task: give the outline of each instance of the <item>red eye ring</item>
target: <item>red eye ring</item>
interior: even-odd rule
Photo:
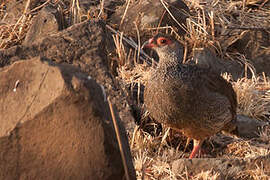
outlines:
[[[160,42],[162,44],[164,44],[168,41],[165,39],[161,39]]]
[[[170,43],[170,39],[169,41],[168,39],[164,37],[160,37],[159,39],[158,37],[157,44],[162,45],[166,45]]]

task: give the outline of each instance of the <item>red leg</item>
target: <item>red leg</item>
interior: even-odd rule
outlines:
[[[193,145],[193,149],[189,157],[189,159],[195,158],[199,151],[201,147],[203,141],[197,140],[193,140],[194,144]]]

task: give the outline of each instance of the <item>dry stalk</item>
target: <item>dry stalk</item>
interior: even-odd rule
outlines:
[[[100,5],[100,10],[98,15],[97,18],[100,18],[102,14],[103,12],[104,14],[104,6],[105,0],[101,0]]]
[[[120,37],[117,33],[116,35],[113,35],[113,39],[116,47],[117,54],[119,59],[119,63],[117,63],[121,66],[123,66],[126,62],[126,55],[124,46],[122,41],[123,39],[123,34],[120,35]]]
[[[28,14],[30,14],[38,10],[39,10],[45,6],[49,3],[51,2],[51,0],[47,0],[46,2],[41,5],[36,7],[28,12]]]
[[[136,50],[138,51],[139,50],[139,46],[133,41],[135,40],[129,39],[123,36],[122,39],[132,47]],[[140,49],[140,54],[141,54],[145,57],[147,58],[145,59],[141,56],[139,56],[141,60],[142,59],[144,61],[149,62],[147,63],[152,63],[156,64],[154,60],[153,62],[151,57],[150,57]],[[123,33],[116,30],[111,27],[112,26],[106,25],[107,28],[115,34],[122,35],[120,34],[124,34]]]
[[[127,0],[127,3],[126,8],[122,17],[122,18],[120,22],[120,27],[122,25],[127,13],[131,0]]]
[[[81,19],[82,15],[80,6],[79,1],[80,0],[72,0],[70,11],[71,11],[71,15],[70,20],[71,20],[70,25],[71,25],[81,22]]]
[[[236,177],[238,179],[246,179],[263,180],[267,180],[269,179],[269,175],[266,174],[266,173],[268,170],[264,168],[263,164],[260,165],[260,167],[257,163],[256,165],[256,169],[252,170],[245,170],[241,172],[238,173]]]
[[[161,3],[165,9],[171,17],[177,24],[177,25],[183,29],[184,30],[187,28],[185,27],[184,26],[184,25],[179,23],[178,21],[173,15],[170,11],[167,6],[167,2],[164,2],[164,0],[160,0]]]
[[[138,43],[137,57],[137,62],[139,62],[140,55],[141,45],[140,38],[140,34],[138,26],[136,22],[134,22],[135,27],[136,29],[138,42],[137,45]]]
[[[5,49],[15,45],[21,43],[25,36],[29,28],[31,19],[33,17],[26,11],[28,11],[30,3],[30,0],[28,0],[26,3],[23,14],[21,15],[15,24],[7,24],[7,23],[0,25],[0,49]]]
[[[123,167],[124,165],[125,175],[127,180],[130,180],[130,178],[128,169],[127,160],[124,152],[122,140],[121,138],[119,129],[117,121],[115,115],[112,103],[111,102],[109,96],[107,99],[109,106],[110,110],[113,123],[115,131],[116,134],[119,147],[121,156],[122,157]]]

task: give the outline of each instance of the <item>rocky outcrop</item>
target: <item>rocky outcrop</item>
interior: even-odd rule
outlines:
[[[25,37],[23,44],[28,45],[29,45],[45,37],[50,34],[55,33],[64,28],[64,18],[62,13],[57,9],[57,5],[50,4],[42,8],[42,9],[38,14],[38,15],[33,18],[31,26]]]
[[[13,24],[15,24],[17,21],[22,15],[25,10],[33,9],[41,4],[46,2],[46,0],[32,0],[30,1],[28,7],[27,5],[28,1],[20,0],[4,0],[0,2],[6,7],[4,8],[6,16],[3,20],[2,18],[2,23]]]
[[[172,26],[180,35],[186,33],[183,27],[186,23],[186,19],[189,15],[189,9],[183,1],[179,0],[170,0],[166,1],[164,5],[162,4],[160,0],[142,0],[144,1],[139,1],[131,4],[127,3],[123,6],[116,10],[116,12],[112,16],[110,20],[111,23],[119,26],[119,30],[124,32],[125,35],[130,36],[137,37],[137,30],[139,30],[141,36],[143,41],[149,38],[151,34],[147,28],[154,28],[166,26]],[[164,7],[165,4],[171,14],[171,16],[168,12]]]
[[[70,65],[57,65],[51,61],[44,62],[40,61],[38,57],[27,61],[19,61],[1,70],[0,75],[1,86],[0,111],[1,120],[0,139],[0,175],[1,179],[19,179],[23,178],[32,179],[121,179],[124,175],[124,170],[114,130],[112,124],[111,118],[103,87],[97,83],[86,74]],[[126,136],[123,140],[127,142]]]
[[[202,48],[194,51],[193,59],[187,62],[189,63],[193,63],[197,64],[202,67],[206,68],[210,68],[213,71],[217,72],[218,74],[225,73],[225,72],[231,74],[234,80],[236,80],[242,77],[244,77],[245,73],[245,68],[243,63],[242,62],[232,61],[226,61],[221,59],[214,54],[210,49],[206,48]]]
[[[49,35],[30,45],[22,45],[13,47],[9,49],[0,51],[1,76],[1,122],[0,155],[1,161],[0,165],[1,179],[27,178],[50,179],[68,178],[83,179],[118,179],[124,175],[122,162],[112,126],[106,98],[110,96],[111,101],[115,106],[125,153],[128,159],[131,178],[135,177],[125,129],[134,128],[134,120],[131,114],[126,98],[117,83],[113,79],[109,71],[106,50],[106,37],[105,24],[100,21],[91,21],[75,25],[61,32]]]
[[[134,124],[134,120],[130,113],[130,108],[120,87],[113,79],[108,68],[107,53],[106,48],[111,45],[107,43],[107,37],[108,35],[105,28],[105,24],[101,21],[88,21],[73,26],[56,34],[50,35],[31,45],[21,45],[10,48],[6,50],[0,50],[0,68],[20,60],[25,60],[31,58],[40,56],[44,60],[48,59],[58,63],[67,63],[79,68],[84,72],[88,74],[100,84],[104,86],[105,91],[110,94],[112,103],[116,105],[120,117],[126,128],[133,128]]]
[[[269,155],[267,156],[262,156],[254,158],[236,159],[225,159],[220,158],[220,159],[215,158],[193,159],[180,159],[173,162],[172,167],[172,171],[176,174],[187,173],[191,176],[199,173],[203,171],[210,171],[212,170],[220,174],[218,180],[227,179],[234,179],[234,175],[238,172],[245,171],[251,171],[263,167],[262,172],[263,170],[266,174],[270,175],[270,157]]]
[[[238,131],[238,136],[242,138],[247,138],[251,139],[254,138],[258,138],[259,136],[259,135],[264,128],[270,125],[269,123],[250,118],[244,115],[237,115],[237,122],[236,120]]]

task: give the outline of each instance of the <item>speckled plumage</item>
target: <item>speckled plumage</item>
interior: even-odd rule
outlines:
[[[198,141],[202,141],[206,138],[211,136],[223,130],[230,131],[235,128],[236,108],[237,104],[236,99],[236,95],[230,83],[217,74],[208,69],[204,69],[194,65],[182,64],[182,46],[176,41],[170,37],[165,37],[171,39],[170,43],[166,47],[158,44],[158,38],[163,36],[159,35],[148,41],[153,44],[152,48],[157,51],[160,61],[157,68],[152,70],[150,78],[145,86],[144,99],[145,105],[151,116],[157,121],[180,131],[186,136]]]

